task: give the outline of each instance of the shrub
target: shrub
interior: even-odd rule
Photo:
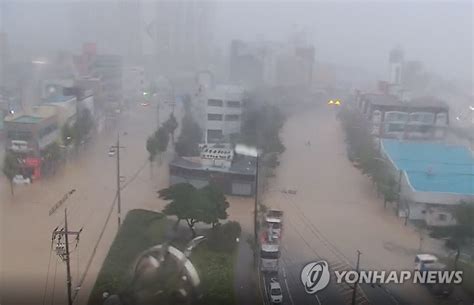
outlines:
[[[222,225],[218,225],[210,231],[208,238],[208,243],[209,249],[214,251],[225,252],[232,252],[235,248],[237,244],[235,239],[241,236],[241,227],[239,223],[234,221],[230,221]]]

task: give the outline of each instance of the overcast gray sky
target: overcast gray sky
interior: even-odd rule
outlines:
[[[285,40],[293,28],[305,28],[308,40],[316,46],[317,60],[364,68],[383,76],[386,72],[388,51],[395,45],[401,45],[405,51],[406,58],[420,60],[426,64],[427,68],[445,77],[472,80],[473,62],[473,5],[471,1],[430,1],[426,0],[398,1],[391,0],[369,1],[352,0],[348,1],[283,1],[267,0],[251,1],[221,0],[217,4],[215,35],[217,44],[227,51],[230,40],[236,38],[255,40],[258,34],[269,40]],[[12,41],[26,46],[36,44],[41,37],[41,45],[48,45],[54,48],[77,48],[82,37],[74,36],[77,23],[71,25],[71,18],[82,18],[70,14],[59,4],[74,2],[71,0],[6,0],[11,2],[0,14],[4,28],[8,31]],[[105,4],[116,5],[119,0],[98,0]]]
[[[386,64],[389,50],[396,45],[402,46],[408,59],[422,60],[430,68],[439,74],[446,74],[450,77],[472,78],[473,64],[473,5],[471,1],[383,1],[352,1],[225,1],[219,5],[217,36],[220,42],[230,37],[237,37],[245,39],[255,39],[256,35],[261,34],[267,39],[285,39],[294,26],[306,29],[309,38],[316,46],[318,59],[323,61],[338,62],[346,65],[361,66],[384,75],[387,68]]]

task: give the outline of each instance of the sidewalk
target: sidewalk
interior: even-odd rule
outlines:
[[[253,263],[253,252],[249,243],[247,241],[252,237],[247,232],[243,232],[240,238],[238,251],[235,264],[235,273],[234,288],[237,305],[252,305],[259,304],[259,297],[257,294],[257,285],[256,281],[258,280],[256,275]]]

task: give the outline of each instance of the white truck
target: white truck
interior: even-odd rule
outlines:
[[[265,217],[265,223],[268,230],[268,235],[270,239],[280,239],[281,237],[283,222],[283,211],[275,209],[269,209]]]
[[[260,270],[263,272],[273,273],[278,272],[280,252],[280,248],[279,244],[269,243],[262,243],[260,251]]]

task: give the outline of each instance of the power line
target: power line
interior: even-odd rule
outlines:
[[[130,180],[129,180],[125,183],[124,184],[121,188],[121,190],[123,190],[136,179],[143,169],[144,169],[148,162],[147,158],[138,170],[137,170]]]
[[[77,288],[80,288],[82,285],[88,272],[94,258],[97,251],[98,246],[102,238],[113,211],[114,209],[115,204],[117,200],[117,193],[116,196],[113,201],[111,205],[110,209],[105,222],[98,239],[95,245],[91,255],[87,264],[84,272],[81,278],[78,283]],[[79,289],[75,289],[75,292],[72,298],[74,302],[79,292]]]
[[[55,286],[56,282],[57,268],[58,262],[56,258],[55,270],[54,272],[53,283],[52,294],[51,301],[51,305],[54,305],[55,295]]]
[[[47,274],[45,284],[43,296],[42,305],[45,305],[46,295],[48,285],[49,277],[50,266],[52,255],[52,251],[53,247],[54,239],[51,240],[51,245],[49,257],[47,270]]]

